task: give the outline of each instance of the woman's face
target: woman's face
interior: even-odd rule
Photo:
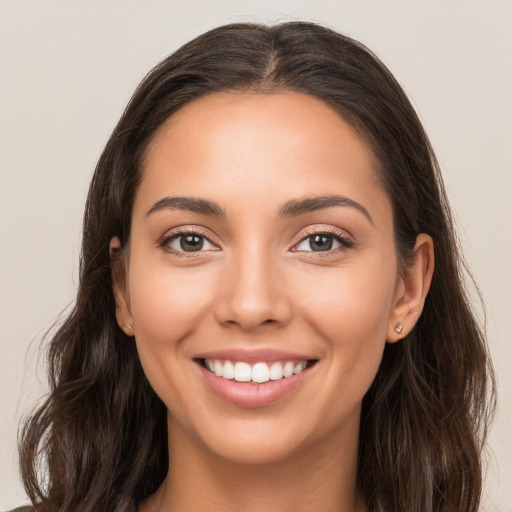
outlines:
[[[376,174],[371,152],[363,140],[337,113],[317,99],[291,91],[269,94],[216,94],[192,102],[168,119],[152,142],[135,201],[125,278],[117,279],[118,320],[123,329],[135,338],[142,365],[151,384],[168,408],[170,434],[184,436],[203,449],[235,461],[260,462],[277,460],[305,448],[342,438],[356,444],[361,402],[377,372],[386,340],[393,341],[403,289],[397,272],[391,204]]]

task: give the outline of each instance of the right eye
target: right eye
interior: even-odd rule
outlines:
[[[213,245],[205,236],[195,233],[185,233],[174,235],[166,241],[165,245],[174,251],[179,252],[188,252],[188,253],[214,249]]]

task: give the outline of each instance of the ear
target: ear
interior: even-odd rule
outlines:
[[[126,269],[125,260],[122,255],[121,243],[118,237],[113,237],[110,242],[109,249],[112,272],[113,286],[113,292],[116,304],[116,317],[119,327],[129,336],[134,336],[133,319],[130,309],[128,289],[127,290]]]
[[[404,275],[399,278],[396,289],[393,308],[388,322],[387,341],[393,343],[403,338],[411,331],[421,315],[424,305],[425,299],[430,288],[434,269],[434,246],[432,238],[426,234],[420,234],[415,241],[413,264],[405,269]]]

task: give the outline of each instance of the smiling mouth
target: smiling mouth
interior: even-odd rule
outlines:
[[[238,361],[215,359],[199,359],[196,361],[208,371],[215,375],[224,379],[233,381],[260,385],[272,381],[276,381],[286,379],[299,374],[308,368],[316,364],[317,360],[291,360],[287,361],[259,362],[252,364],[242,361]]]

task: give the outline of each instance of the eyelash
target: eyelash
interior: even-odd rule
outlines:
[[[170,247],[169,244],[173,241],[185,236],[190,235],[194,235],[201,238],[205,240],[210,244],[215,247],[215,245],[210,239],[207,235],[198,228],[181,228],[180,230],[165,236],[158,242],[158,246],[166,252],[178,257],[197,257],[200,253],[206,251],[192,251],[188,252],[184,251],[180,251]],[[220,250],[218,249],[212,249],[215,250]]]
[[[354,242],[345,236],[338,230],[326,228],[314,228],[310,231],[305,233],[292,247],[292,252],[309,252],[319,257],[323,257],[349,249],[354,247]],[[163,237],[158,243],[158,247],[162,248],[166,252],[179,257],[197,257],[200,253],[206,251],[181,251],[168,247],[171,242],[187,235],[195,235],[205,240],[214,247],[217,247],[204,232],[197,228],[181,228],[180,231],[175,232]],[[339,243],[341,247],[324,251],[311,251],[293,250],[293,248],[310,238],[317,235],[323,235],[332,238]],[[221,250],[217,248],[213,251]]]
[[[305,233],[305,236],[302,236],[299,241],[294,244],[292,248],[296,247],[303,242],[317,235],[323,235],[331,238],[338,242],[341,246],[341,247],[324,251],[306,251],[296,250],[293,252],[302,252],[313,253],[317,257],[324,257],[332,255],[354,247],[354,242],[351,240],[340,231],[333,228],[325,228],[315,227],[310,231]]]

